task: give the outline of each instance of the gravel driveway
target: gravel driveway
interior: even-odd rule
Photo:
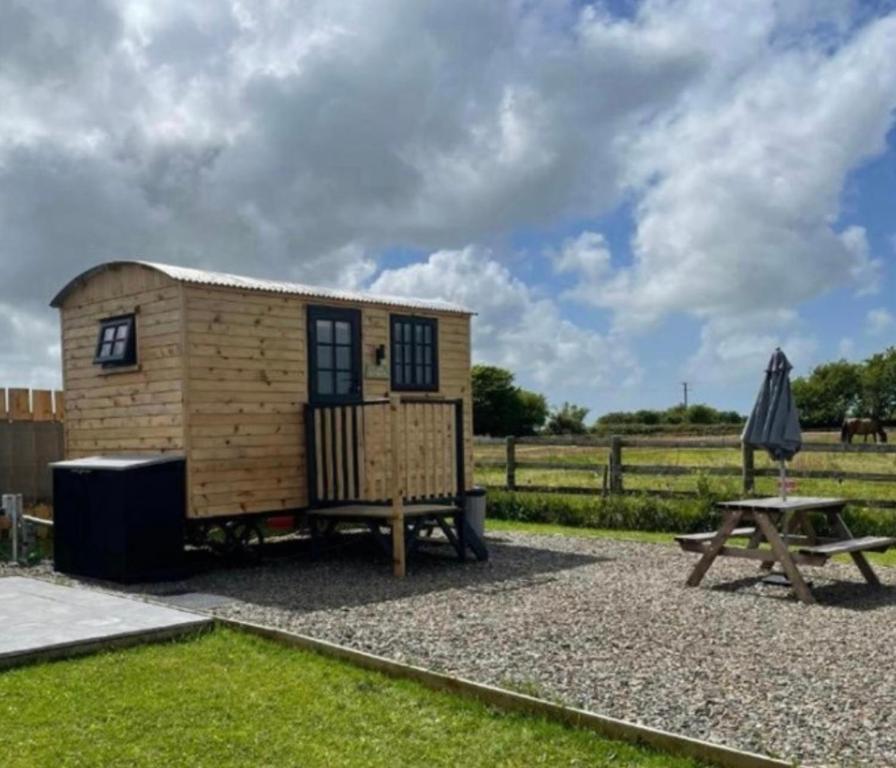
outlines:
[[[781,589],[758,584],[755,563],[718,560],[698,589],[685,588],[682,581],[697,558],[670,546],[567,537],[503,534],[491,538],[491,562],[462,564],[433,557],[413,560],[407,580],[393,579],[386,564],[372,561],[369,552],[342,551],[311,564],[306,557],[276,558],[259,567],[211,570],[182,582],[138,587],[155,595],[190,590],[229,596],[234,602],[214,609],[214,613],[276,626],[427,667],[552,698],[604,714],[734,746],[798,760],[812,766],[896,766],[896,569],[878,568],[885,588],[869,591],[853,566],[835,565],[809,570],[820,605],[803,606]]]

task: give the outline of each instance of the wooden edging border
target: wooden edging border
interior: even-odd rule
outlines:
[[[217,625],[260,636],[282,644],[334,658],[393,677],[415,681],[431,689],[464,695],[509,712],[525,713],[597,733],[607,738],[650,747],[673,755],[701,760],[725,768],[793,768],[794,763],[712,743],[558,704],[519,693],[421,668],[307,636],[236,619],[213,617]]]

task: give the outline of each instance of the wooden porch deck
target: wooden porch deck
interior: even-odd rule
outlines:
[[[488,558],[488,552],[480,537],[468,525],[465,512],[466,470],[464,435],[463,400],[393,396],[389,399],[342,405],[309,405],[305,419],[310,510],[307,514],[311,530],[313,550],[317,551],[321,540],[334,534],[340,522],[363,522],[377,541],[391,550],[394,574],[405,576],[407,555],[420,544],[420,532],[438,527],[453,546],[463,561],[469,549],[480,561]],[[391,528],[390,534],[383,533],[383,527]]]

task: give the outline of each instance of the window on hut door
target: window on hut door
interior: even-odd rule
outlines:
[[[360,327],[361,315],[359,310],[324,307],[309,307],[308,313],[309,343],[309,391],[311,401],[319,403],[347,403],[360,401],[362,396],[361,377]]]
[[[439,385],[438,368],[437,320],[410,316],[392,315],[391,320],[391,372],[392,388],[396,390],[413,391],[436,391]]]

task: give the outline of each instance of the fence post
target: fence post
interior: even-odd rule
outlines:
[[[516,488],[516,464],[515,451],[516,439],[513,435],[506,438],[506,487],[508,491],[514,491]]]
[[[610,493],[621,493],[623,489],[622,460],[622,436],[612,436],[611,440],[610,461]]]
[[[742,470],[743,490],[744,494],[752,494],[754,490],[754,481],[755,477],[754,468],[754,450],[752,446],[746,443],[742,443]]]

